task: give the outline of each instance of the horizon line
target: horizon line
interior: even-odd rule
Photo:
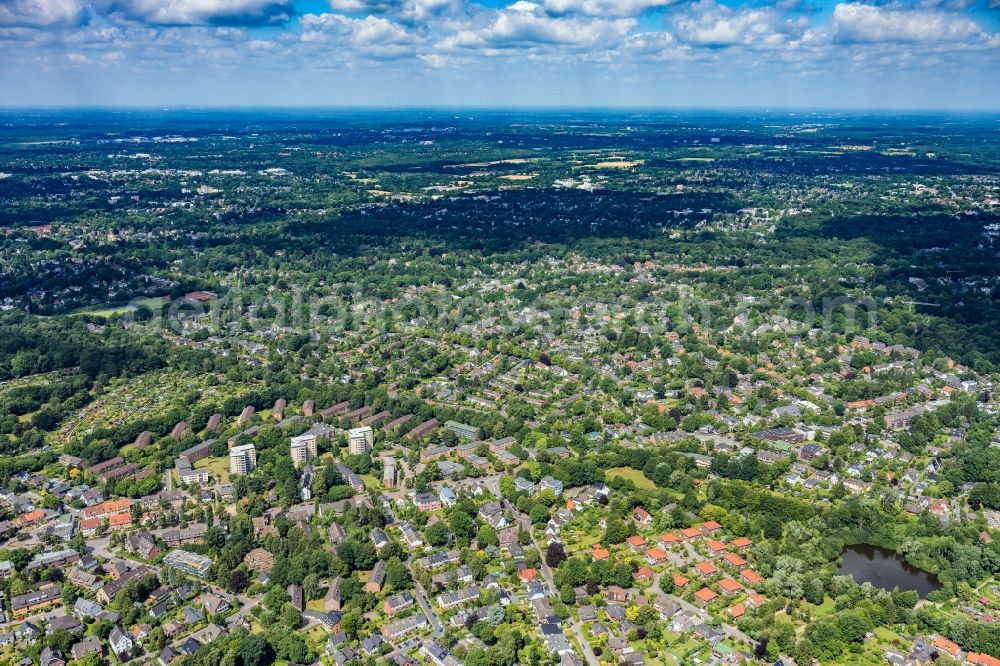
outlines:
[[[143,105],[63,104],[38,105],[34,104],[0,104],[0,113],[40,111],[164,111],[357,111],[443,111],[548,112],[675,112],[683,111],[748,112],[864,113],[883,114],[912,113],[945,114],[1000,114],[1000,107],[954,107],[858,106],[726,105],[530,105],[428,104],[322,104],[276,105],[156,104]]]

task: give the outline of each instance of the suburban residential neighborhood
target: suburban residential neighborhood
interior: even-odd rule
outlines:
[[[214,115],[151,109],[147,114],[8,112],[0,138],[0,666],[930,666],[1000,665],[1000,275],[1000,182],[991,166],[997,125],[988,116],[956,116],[943,131],[922,116],[895,120],[837,113],[695,114],[472,112]],[[560,13],[553,3],[517,3],[519,16]],[[370,29],[390,52],[400,45],[372,19]],[[242,30],[238,22],[208,27],[223,36]]]

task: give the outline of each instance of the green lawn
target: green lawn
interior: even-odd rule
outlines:
[[[818,606],[813,606],[803,601],[803,608],[809,608],[813,617],[818,619],[829,615],[834,612],[835,607],[835,603],[833,599],[829,597],[824,599],[822,604]]]
[[[886,643],[891,644],[900,637],[897,633],[886,627],[880,627],[882,626],[872,629],[875,636]]]
[[[576,533],[572,535],[571,539],[573,539],[571,546],[572,550],[580,552],[589,551],[593,546],[601,541],[603,535],[600,531],[592,532]]]
[[[651,490],[655,488],[655,484],[645,476],[644,472],[628,467],[609,468],[606,472],[605,478],[609,479],[614,476],[624,478],[633,482],[638,489]]]
[[[223,483],[229,483],[230,479],[229,474],[229,463],[228,458],[206,458],[196,462],[194,466],[196,469],[203,468],[208,468],[211,476],[218,479]]]
[[[327,632],[321,625],[314,625],[304,632],[306,641],[315,649],[319,650],[326,644]]]
[[[136,299],[133,306],[129,304],[121,305],[98,306],[93,309],[85,308],[74,312],[73,314],[85,314],[100,317],[109,317],[114,315],[127,313],[139,307],[145,307],[155,312],[163,306],[167,299],[160,297],[155,297],[151,298],[146,298]]]

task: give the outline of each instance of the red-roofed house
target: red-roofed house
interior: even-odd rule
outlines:
[[[721,557],[726,563],[734,567],[742,567],[746,565],[746,560],[738,555],[734,553],[726,553]]]
[[[740,575],[742,579],[746,582],[751,585],[756,585],[763,582],[763,577],[752,569],[746,568],[748,569],[741,570]]]
[[[636,536],[632,536],[627,539],[628,545],[634,550],[638,551],[645,547],[647,542],[645,538],[641,536],[637,535]]]
[[[680,542],[681,538],[677,534],[670,532],[665,532],[659,535],[659,540],[660,544],[665,548]]]
[[[45,516],[44,510],[37,509],[18,516],[14,522],[15,522],[18,528],[24,528],[35,524],[43,520]]]
[[[752,541],[746,537],[738,537],[731,542],[731,546],[736,549],[743,549],[748,547],[752,545]]]
[[[649,563],[653,565],[657,565],[664,564],[667,559],[667,553],[659,548],[651,548],[646,551],[646,558]]]
[[[696,527],[686,528],[680,531],[684,539],[690,540],[698,538],[702,536],[702,533],[700,529]]]
[[[633,517],[635,521],[643,525],[650,525],[653,521],[652,516],[642,507],[635,507],[633,511]]]
[[[697,601],[704,606],[712,602],[718,595],[714,591],[707,587],[703,587],[694,594]]]
[[[960,647],[952,641],[942,636],[938,636],[933,640],[933,645],[939,649],[947,653],[953,657],[957,657],[960,651]]]
[[[743,590],[743,586],[734,580],[728,578],[724,578],[717,583],[719,584],[725,594],[731,596],[739,593]]]
[[[709,562],[705,561],[701,561],[696,564],[695,568],[701,575],[706,576],[710,576],[715,574],[719,570],[714,565]]]
[[[643,566],[638,569],[635,575],[635,579],[640,582],[646,582],[653,579],[655,574],[651,568]]]
[[[743,603],[738,603],[727,610],[734,619],[738,619],[745,614],[746,608]]]
[[[82,535],[86,537],[92,536],[102,524],[103,520],[99,518],[92,518],[88,519],[84,519],[80,521],[79,526]]]
[[[85,519],[94,518],[106,518],[114,515],[131,512],[131,500],[127,498],[109,501],[90,507],[83,508],[82,514]]]
[[[108,520],[110,529],[123,529],[132,525],[132,518],[130,514],[117,514],[110,517]]]
[[[707,543],[708,548],[711,550],[714,555],[718,555],[721,553],[726,551],[726,544],[720,541],[716,540],[712,540]]]
[[[689,584],[689,579],[679,574],[675,573],[672,576],[673,582],[675,587],[679,588],[683,588]]]
[[[714,520],[704,521],[706,522],[701,523],[701,528],[704,532],[709,533],[713,533],[721,529],[721,524]]]

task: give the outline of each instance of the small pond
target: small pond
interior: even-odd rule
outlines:
[[[912,566],[900,555],[890,550],[866,544],[856,544],[844,548],[839,573],[852,576],[858,583],[870,582],[877,587],[887,590],[891,590],[896,587],[904,591],[916,591],[922,599],[930,592],[940,588],[941,584],[935,575]]]

